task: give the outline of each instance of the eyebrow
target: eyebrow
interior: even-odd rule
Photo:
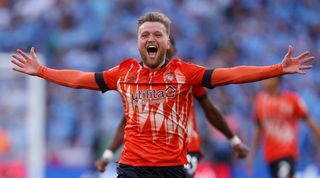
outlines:
[[[162,30],[149,31],[150,30],[146,31],[142,31],[140,30],[138,31],[142,34],[143,33],[167,33],[165,32],[160,31]]]

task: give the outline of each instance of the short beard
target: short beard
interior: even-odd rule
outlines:
[[[163,55],[159,55],[155,60],[155,62],[148,63],[150,62],[146,59],[149,58],[145,55],[143,54],[145,53],[140,52],[141,57],[144,65],[152,69],[154,69],[158,67],[159,67],[159,66],[163,61],[164,59],[165,61],[166,52],[163,53]]]

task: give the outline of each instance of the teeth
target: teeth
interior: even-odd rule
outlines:
[[[149,45],[151,46],[148,46],[148,48],[155,48],[157,47],[153,45]]]

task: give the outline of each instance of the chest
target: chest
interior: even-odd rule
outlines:
[[[284,97],[276,97],[278,98],[270,97],[264,97],[260,99],[258,106],[258,110],[261,118],[272,119],[278,119],[276,120],[283,119],[289,119],[293,117],[294,117],[295,112],[295,108],[293,103],[291,101]]]
[[[175,99],[179,96],[184,97],[192,92],[192,88],[187,81],[187,77],[183,74],[179,68],[168,68],[160,70],[155,72],[150,72],[148,69],[136,67],[122,72],[117,84],[118,89],[123,96],[130,100],[157,100],[161,99],[170,100]]]

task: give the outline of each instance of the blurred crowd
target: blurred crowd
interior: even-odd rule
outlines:
[[[164,0],[158,1],[140,0],[0,0],[0,51],[13,53],[15,49],[20,48],[28,51],[33,45],[37,52],[44,54],[47,67],[63,69],[75,69],[98,72],[113,67],[126,58],[131,57],[139,58],[136,42],[136,19],[147,11],[162,11],[172,19],[172,33],[175,38],[178,52],[176,56],[210,68],[219,67],[231,67],[237,65],[267,65],[281,62],[289,44],[294,46],[294,55],[309,49],[318,59],[320,55],[320,0],[217,0]],[[110,92],[103,94],[93,91],[71,89],[47,83],[47,88],[46,137],[46,150],[47,164],[56,165],[89,165],[105,144],[110,139],[122,117],[123,112],[120,96],[115,92]],[[258,82],[253,84],[233,85],[216,88],[209,92],[211,100],[223,113],[233,129],[237,131],[249,146],[253,129],[253,116],[252,112],[253,100],[260,87]],[[304,99],[312,116],[320,124],[320,72],[319,61],[315,61],[313,70],[303,77],[295,75],[285,78],[285,88],[297,91]],[[208,129],[201,129],[203,137],[203,148],[205,155],[205,159],[218,161],[231,159],[227,140],[218,134],[215,130],[208,126],[200,108],[197,108],[199,127]],[[1,129],[8,130],[12,137],[14,150],[23,149],[23,144],[19,143],[22,126],[18,124],[22,116],[4,116],[13,101],[0,96],[0,115]],[[308,130],[301,125],[300,146],[310,150],[313,155],[302,154],[302,158],[307,162],[320,160],[320,151]],[[15,91],[15,87],[21,87],[20,80],[9,81],[1,79],[0,90],[2,86],[13,85],[11,93]],[[16,103],[23,102],[17,98]],[[19,96],[23,97],[23,89]]]

